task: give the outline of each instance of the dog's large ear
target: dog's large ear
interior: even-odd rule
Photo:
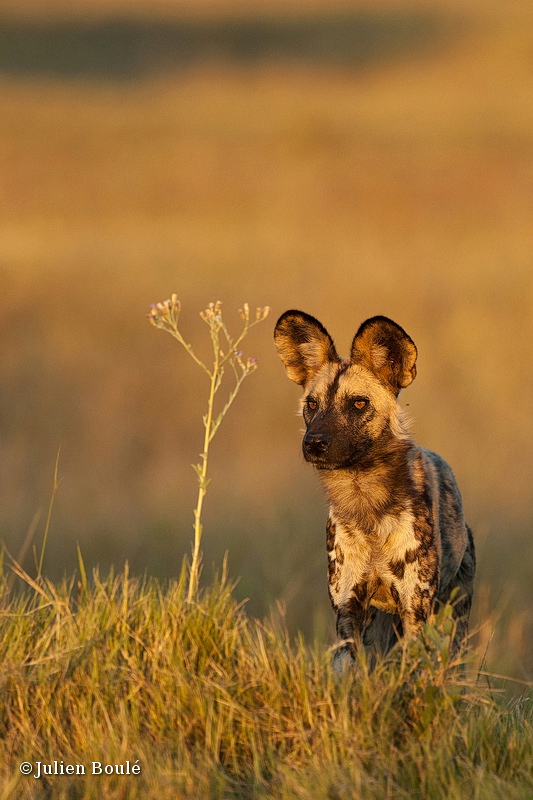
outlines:
[[[368,368],[391,388],[396,395],[413,381],[416,375],[416,368],[417,348],[412,340],[401,327],[388,318],[381,316],[376,316],[363,323],[357,332],[352,343],[351,357],[353,362],[362,364]]]
[[[274,335],[276,346],[289,378],[301,385],[305,385],[314,374],[328,361],[339,361],[332,339],[326,329],[313,317],[298,310],[289,310],[280,317],[275,328]]]

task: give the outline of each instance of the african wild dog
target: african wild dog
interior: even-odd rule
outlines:
[[[334,658],[337,668],[353,657],[359,644],[369,648],[372,662],[377,654],[387,652],[397,639],[397,634],[412,637],[430,616],[437,602],[446,602],[454,588],[459,589],[454,607],[457,623],[456,646],[465,639],[473,591],[475,556],[472,534],[464,520],[461,497],[450,467],[440,456],[415,444],[410,436],[397,397],[401,389],[410,385],[416,374],[417,347],[401,327],[386,317],[376,316],[362,323],[353,340],[349,359],[339,359],[331,336],[316,318],[293,309],[280,316],[275,329],[276,346],[289,378],[305,388],[301,408],[306,427],[303,443],[303,457],[317,468],[330,505],[327,533],[330,600],[337,616],[336,629],[341,641]]]

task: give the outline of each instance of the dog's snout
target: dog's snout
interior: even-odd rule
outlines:
[[[313,433],[307,432],[304,437],[303,442],[304,449],[307,454],[318,456],[324,454],[327,450],[331,441],[330,437],[325,433]]]

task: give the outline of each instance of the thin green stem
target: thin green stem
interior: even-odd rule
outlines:
[[[234,340],[229,339],[228,343],[229,351],[227,355],[223,359],[220,364],[224,364],[227,361],[234,356],[234,354],[238,347],[245,337],[251,328],[263,320],[261,318],[250,322],[246,320],[243,330],[239,336]]]
[[[167,329],[169,333],[180,342],[194,361],[211,377],[211,373],[204,363],[197,357],[193,350],[191,345],[186,342],[177,328],[172,327]]]
[[[224,417],[234,401],[244,379],[249,373],[248,371],[244,371],[238,378],[233,390],[229,393],[228,399],[222,410],[212,424],[212,429],[210,435],[210,440],[214,437]]]
[[[189,578],[188,595],[188,601],[192,602],[196,594],[197,590],[201,557],[201,543],[203,528],[201,520],[203,505],[208,486],[207,473],[208,465],[209,447],[212,437],[211,433],[214,409],[214,398],[220,382],[220,373],[218,350],[218,335],[211,329],[214,355],[213,370],[210,374],[210,388],[207,412],[204,418],[204,443],[200,468],[198,472],[198,490],[197,503],[194,512],[194,539],[192,560]]]

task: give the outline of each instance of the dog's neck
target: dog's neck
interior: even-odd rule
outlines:
[[[396,440],[380,451],[379,456],[367,457],[348,468],[318,471],[330,505],[330,515],[343,524],[356,527],[366,534],[376,530],[385,515],[398,515],[407,509],[410,485],[409,463],[418,449],[410,440]]]

